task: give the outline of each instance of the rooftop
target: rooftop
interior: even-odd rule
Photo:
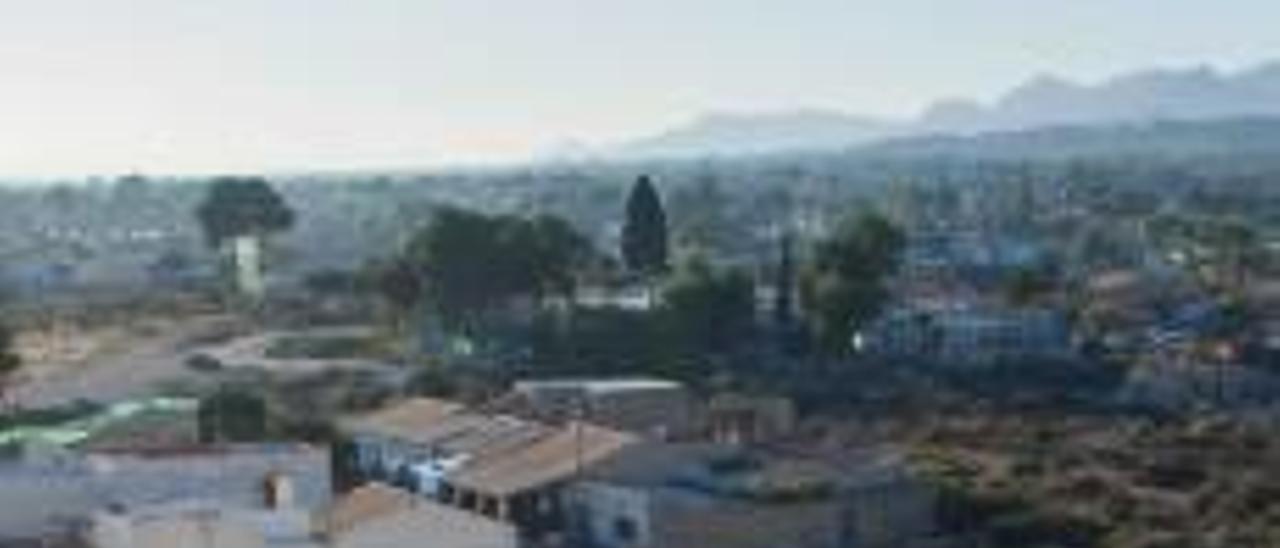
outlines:
[[[639,439],[632,435],[576,421],[528,444],[477,462],[461,470],[451,481],[457,486],[496,496],[505,496],[567,479],[586,467],[602,461],[622,448],[634,443]]]
[[[871,485],[901,478],[901,457],[893,451],[869,450],[832,458],[790,453],[780,449],[751,449],[711,443],[683,443],[679,444],[639,444],[626,447],[591,469],[587,477],[603,482],[637,487],[664,488],[693,491],[709,496],[763,502],[796,501],[820,499],[836,491],[858,485]]]
[[[413,538],[416,545],[466,548],[470,546],[489,546],[493,539],[511,538],[514,546],[515,530],[511,525],[471,513],[435,503],[396,488],[376,483],[360,487],[336,500],[315,516],[315,531],[322,539],[333,540],[355,534],[363,529],[392,534],[397,538]]]
[[[360,431],[370,431],[391,437],[414,439],[425,425],[432,425],[451,415],[462,411],[466,407],[457,403],[428,398],[413,398],[368,414],[344,421],[343,427],[349,430]]]
[[[591,424],[574,422],[561,426],[553,426],[508,415],[472,412],[459,405],[433,400],[410,400],[382,411],[344,422],[348,432],[385,436],[408,443],[433,457],[466,456],[466,463],[449,477],[449,482],[459,487],[487,494],[503,496],[554,483],[568,478],[582,467],[589,465],[636,441],[635,436]]]
[[[515,383],[515,390],[519,392],[546,390],[579,390],[595,394],[631,391],[658,390],[676,390],[684,388],[681,383],[669,380],[653,378],[614,378],[610,379],[563,379],[524,381]]]
[[[68,523],[109,507],[121,507],[125,510],[161,505],[177,501],[217,501],[221,508],[262,508],[262,480],[270,474],[284,474],[292,481],[294,505],[299,508],[317,507],[329,501],[330,485],[329,455],[327,450],[304,445],[280,444],[249,444],[217,447],[193,447],[177,450],[56,455],[45,458],[0,463],[0,521],[0,533],[21,536],[62,529]]]

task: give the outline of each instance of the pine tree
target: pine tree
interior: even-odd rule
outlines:
[[[627,268],[647,278],[664,273],[668,265],[668,239],[666,215],[659,196],[649,177],[641,175],[633,187],[626,203],[626,219],[623,229],[621,247],[622,257]]]
[[[793,252],[793,239],[790,230],[784,230],[780,238],[780,252],[776,284],[776,292],[773,312],[776,326],[783,328],[789,327],[793,320],[793,302],[796,280]]]

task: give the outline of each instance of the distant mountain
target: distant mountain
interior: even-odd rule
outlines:
[[[762,114],[715,114],[702,117],[685,126],[678,127],[657,135],[626,143],[610,151],[610,155],[635,158],[718,156],[841,148],[870,142],[890,137],[909,134],[904,126],[883,120],[853,116],[830,111],[812,110]]]
[[[989,106],[959,101],[943,102],[926,111],[915,125],[917,131],[933,133],[971,133],[1028,129],[1049,126],[1109,125],[1158,121],[1182,121],[1265,116],[1280,116],[1280,61],[1239,73],[1225,74],[1204,66],[1185,70],[1154,70],[1123,75],[1092,86],[1081,85],[1050,76],[1039,77],[1017,87]]]
[[[971,135],[934,135],[885,140],[851,150],[851,154],[880,158],[936,158],[945,157],[984,160],[1066,160],[1080,158],[1112,158],[1159,157],[1175,159],[1199,159],[1280,160],[1280,117],[1249,117],[1199,120],[1164,121],[1045,127],[1013,131],[994,131]]]
[[[1280,61],[1239,72],[1225,73],[1206,67],[1175,70],[1153,70],[1122,75],[1095,85],[1083,85],[1051,76],[1037,77],[1017,87],[989,105],[957,98],[936,103],[913,120],[895,122],[821,110],[752,114],[719,114],[702,117],[687,125],[617,146],[599,155],[612,158],[641,158],[742,155],[809,150],[825,150],[849,148],[895,138],[932,135],[970,135],[992,132],[1013,132],[1063,126],[1140,126],[1158,122],[1280,117]]]

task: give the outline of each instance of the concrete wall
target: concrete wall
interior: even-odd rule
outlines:
[[[438,548],[518,548],[519,542],[515,528],[503,523],[474,516],[436,504],[430,514],[438,514],[433,517],[413,511],[407,511],[383,518],[370,521],[329,541],[327,548],[404,548],[409,547]],[[440,519],[441,512],[453,516],[446,521]]]
[[[654,542],[653,527],[647,494],[642,489],[632,489],[600,483],[590,482],[578,486],[575,491],[576,500],[586,508],[584,525],[593,545],[602,548],[629,548],[658,547]]]

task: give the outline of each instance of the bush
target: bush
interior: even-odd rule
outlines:
[[[353,359],[368,355],[374,348],[374,343],[370,338],[362,336],[348,336],[314,337],[297,336],[299,337],[283,337],[275,340],[264,352],[265,357],[273,359],[329,359],[333,360],[348,359]]]
[[[197,415],[199,438],[203,443],[224,442],[242,442],[261,441],[266,437],[267,425],[267,410],[265,401],[261,396],[243,390],[224,387],[214,394],[201,400]]]
[[[215,358],[202,353],[193,355],[186,359],[185,364],[188,368],[201,373],[215,373],[224,369],[224,364]]]

